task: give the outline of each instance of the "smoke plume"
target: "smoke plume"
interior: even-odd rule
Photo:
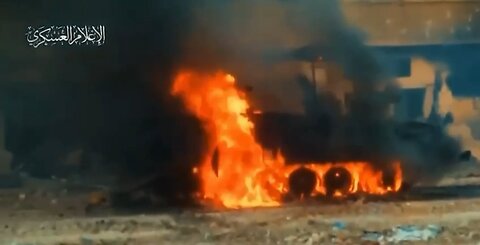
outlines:
[[[184,64],[198,68],[211,69],[225,69],[237,75],[241,83],[253,85],[254,91],[251,95],[255,105],[268,111],[285,110],[289,107],[287,101],[303,106],[308,119],[299,119],[294,127],[292,120],[285,120],[283,126],[269,127],[259,126],[257,131],[280,128],[275,134],[283,134],[283,142],[276,144],[285,148],[296,148],[290,151],[291,155],[316,152],[318,156],[340,159],[368,159],[382,167],[393,160],[401,160],[405,163],[407,171],[423,173],[412,178],[439,176],[426,173],[441,172],[455,160],[460,149],[456,141],[446,135],[441,127],[417,124],[399,125],[393,121],[390,114],[391,108],[399,99],[399,90],[394,78],[390,76],[388,68],[384,63],[381,56],[368,47],[364,36],[358,29],[346,22],[338,1],[327,1],[309,0],[289,1],[271,0],[261,1],[247,0],[242,2],[226,1],[200,1],[195,4],[191,32],[186,42],[183,51]],[[346,94],[343,102],[348,109],[346,115],[342,115],[340,107],[328,91],[324,91],[319,95],[315,94],[315,87],[304,78],[298,60],[313,60],[319,56],[338,65],[346,78],[351,82],[352,92]],[[329,154],[319,154],[326,149],[335,153]],[[416,132],[415,139],[411,139],[412,130]],[[286,130],[287,126],[298,130]],[[284,142],[296,142],[294,146]],[[283,124],[279,121],[270,123]]]
[[[11,81],[11,86],[3,89],[7,114],[7,148],[16,155],[15,159],[21,163],[54,158],[58,160],[58,150],[50,150],[47,156],[39,160],[34,152],[53,141],[68,148],[85,148],[105,155],[107,159],[143,173],[149,173],[162,164],[170,163],[195,164],[200,157],[204,138],[199,121],[184,110],[181,101],[169,95],[171,80],[180,67],[211,70],[223,69],[234,74],[241,85],[252,85],[254,89],[250,95],[254,105],[266,111],[281,111],[308,108],[305,123],[311,130],[322,133],[310,133],[303,127],[296,127],[306,139],[304,147],[322,151],[318,141],[328,144],[343,156],[350,152],[383,158],[399,155],[422,163],[430,161],[433,154],[425,155],[423,148],[405,146],[395,138],[395,125],[388,116],[389,106],[398,98],[396,85],[375,53],[365,45],[364,36],[344,20],[339,2],[331,0],[250,0],[234,1],[212,0],[153,1],[131,2],[105,1],[100,4],[85,0],[74,4],[59,0],[41,4],[31,1],[23,5],[12,2],[4,5],[19,15],[7,17],[14,23],[33,25],[104,24],[107,30],[106,46],[97,49],[83,48],[57,48],[34,50],[25,44],[23,29],[12,29],[8,41],[12,48],[6,51],[6,57],[15,61],[10,69],[0,74],[3,81]],[[353,92],[344,99],[349,108],[347,116],[343,117],[339,104],[331,95],[320,96],[312,94],[312,87],[303,82],[302,67],[299,57],[320,56],[339,65],[346,78],[352,82]],[[35,85],[18,86],[14,82],[29,79]],[[298,124],[294,119],[291,125]]]

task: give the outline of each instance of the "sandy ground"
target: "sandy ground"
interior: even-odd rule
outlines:
[[[84,245],[97,244],[277,244],[391,244],[386,239],[392,235],[392,228],[402,225],[416,225],[420,228],[427,225],[434,225],[440,229],[438,234],[425,241],[403,242],[399,244],[480,244],[480,196],[476,198],[459,198],[451,200],[376,202],[352,201],[339,204],[298,204],[275,208],[266,208],[235,210],[173,210],[151,214],[139,214],[121,215],[106,207],[100,209],[93,213],[86,213],[85,209],[92,189],[75,187],[58,181],[47,181],[29,180],[22,189],[13,189],[0,191],[0,244],[80,244]],[[469,171],[465,171],[459,175],[447,177],[442,181],[443,185],[459,184],[480,184],[480,179]],[[382,235],[385,239],[374,242],[365,240],[365,232]]]
[[[48,211],[28,210],[17,210],[3,214],[0,224],[0,244],[381,244],[367,242],[362,240],[365,231],[385,231],[402,224],[428,225],[433,224],[443,227],[443,231],[436,237],[428,241],[401,244],[477,244],[480,240],[480,199],[467,200],[416,202],[386,203],[351,203],[339,205],[307,206],[299,206],[263,209],[253,209],[222,212],[191,211],[150,215],[106,216],[89,217],[81,216],[64,217],[58,214],[60,210],[52,209]],[[334,223],[344,223],[345,228],[335,229]]]

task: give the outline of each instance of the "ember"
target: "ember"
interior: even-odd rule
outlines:
[[[222,72],[218,72],[214,74],[206,74],[189,71],[184,71],[179,73],[174,82],[171,94],[182,97],[187,108],[202,121],[209,138],[204,158],[197,168],[192,169],[194,173],[198,174],[201,181],[201,190],[203,198],[211,200],[219,207],[237,208],[244,207],[275,206],[280,205],[284,195],[290,192],[301,194],[309,193],[311,195],[326,194],[333,191],[335,196],[361,192],[372,194],[383,194],[399,190],[402,180],[402,175],[400,164],[396,163],[392,165],[393,173],[393,181],[385,181],[382,171],[365,162],[331,163],[309,163],[287,164],[284,158],[280,153],[272,157],[267,157],[261,145],[256,142],[253,132],[254,125],[247,115],[249,107],[245,94],[235,86],[235,79],[232,75]],[[299,188],[294,187],[292,183],[299,183]],[[316,179],[312,179],[310,173],[314,173]]]

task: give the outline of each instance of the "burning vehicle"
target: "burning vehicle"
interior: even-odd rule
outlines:
[[[200,190],[196,197],[216,206],[231,208],[269,206],[278,206],[284,201],[318,196],[332,198],[340,198],[358,194],[383,195],[400,191],[404,182],[413,183],[419,180],[415,174],[424,171],[435,171],[431,167],[430,161],[443,168],[450,166],[459,161],[462,153],[458,143],[444,133],[441,126],[418,122],[396,122],[387,116],[370,121],[366,128],[357,128],[367,114],[355,119],[358,102],[353,97],[342,114],[340,107],[329,106],[340,109],[327,111],[317,110],[313,112],[305,108],[306,113],[302,115],[260,111],[250,107],[246,93],[239,88],[233,75],[220,71],[213,74],[184,71],[178,74],[173,84],[172,94],[181,97],[189,111],[200,119],[208,136],[208,144],[202,162],[191,170],[200,180]],[[299,80],[305,91],[304,97],[319,102],[312,83],[301,77]],[[384,138],[377,142],[367,136],[378,137],[379,133]],[[320,103],[316,105],[309,103],[312,108],[322,108]],[[330,97],[332,104],[341,104]],[[429,176],[423,173],[419,176]]]
[[[471,148],[474,157],[480,157],[480,85],[480,61],[480,1],[358,0],[244,0],[46,1],[6,1],[1,4],[2,26],[5,30],[3,55],[4,67],[0,75],[0,189],[3,210],[0,244],[351,244],[417,243],[468,244],[480,239],[480,214],[480,167],[478,159],[469,160]]]
[[[84,102],[79,103],[63,92],[57,92],[72,100],[71,107],[85,112],[90,120],[86,126],[68,116],[51,121],[60,122],[69,119],[72,125],[78,122],[78,130],[64,129],[65,133],[53,133],[58,127],[47,127],[60,143],[51,143],[51,149],[67,144],[85,145],[114,162],[122,162],[130,175],[136,167],[143,173],[155,172],[152,178],[132,177],[145,180],[129,189],[153,189],[166,199],[193,193],[195,201],[230,208],[276,206],[288,201],[315,197],[342,198],[358,195],[384,195],[397,193],[408,184],[436,179],[463,156],[460,144],[444,132],[443,126],[422,122],[405,122],[396,120],[392,114],[392,108],[399,99],[397,86],[372,50],[344,17],[338,1],[274,1],[214,2],[183,4],[167,4],[172,10],[153,26],[144,29],[142,38],[112,32],[112,40],[125,40],[110,47],[112,54],[125,49],[125,63],[111,68],[113,75],[107,77],[116,89],[118,79],[131,86],[127,95],[121,87],[112,92],[109,86],[99,86],[94,104],[87,95]],[[244,75],[260,72],[252,66],[263,66],[263,54],[277,47],[288,52],[275,52],[266,59],[279,63],[289,60],[308,60],[314,69],[318,62],[327,66],[328,79],[320,84],[314,70],[310,78],[304,74],[298,74],[297,83],[303,95],[303,112],[298,114],[265,110],[252,103],[248,90],[242,89],[244,84],[256,84],[257,80],[246,79]],[[8,144],[15,156],[13,163],[32,162],[42,170],[47,169],[40,162],[51,162],[61,154],[48,150],[37,150],[50,153],[37,157],[35,149],[48,137],[42,133],[35,142],[15,140],[22,137],[9,137]],[[8,123],[12,129],[26,135],[37,135],[28,131],[30,127],[42,132],[42,127],[16,126],[25,116],[20,113]],[[27,110],[13,100],[10,114]],[[166,31],[151,33],[158,23],[170,23],[161,26]],[[14,98],[36,97],[12,92],[8,94]],[[329,72],[335,65],[346,78]],[[271,21],[263,21],[265,10],[270,11]],[[267,66],[261,68],[263,73],[276,73]],[[312,46],[291,51],[296,44]],[[131,115],[127,124],[124,116],[126,107]],[[145,25],[143,15],[138,15],[138,22]],[[172,97],[181,101],[181,106],[171,102]],[[57,108],[56,101],[50,100],[51,108]],[[146,7],[138,13],[156,10]],[[143,49],[147,46],[161,55]],[[119,128],[110,126],[125,121]],[[51,125],[46,119],[38,124]],[[78,89],[72,85],[71,92],[75,94]],[[205,142],[198,136],[205,132]],[[46,91],[44,97],[53,98]],[[139,85],[138,78],[146,80]],[[125,19],[119,26],[130,22]],[[98,112],[94,118],[90,111]],[[163,49],[172,49],[170,54]],[[197,119],[202,129],[198,130]],[[91,94],[86,88],[84,94]],[[224,20],[220,26],[218,19]]]

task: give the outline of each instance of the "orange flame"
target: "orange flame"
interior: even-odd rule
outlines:
[[[282,154],[266,158],[262,147],[255,140],[253,131],[254,125],[247,115],[249,107],[245,94],[236,88],[235,79],[232,75],[221,72],[213,74],[205,74],[188,71],[184,71],[179,73],[175,79],[172,90],[172,94],[183,99],[187,108],[202,121],[209,138],[204,158],[198,167],[194,168],[193,172],[199,175],[201,182],[201,190],[203,198],[213,200],[216,205],[231,208],[269,206],[279,206],[283,195],[288,192],[288,177],[296,169],[302,166],[314,171],[317,175],[317,185],[313,194],[325,194],[326,192],[323,176],[332,166],[341,166],[349,171],[352,181],[349,191],[350,193],[363,192],[374,194],[382,194],[392,191],[398,191],[400,187],[402,178],[400,164],[394,164],[395,178],[394,186],[385,186],[382,179],[383,173],[373,168],[366,162],[326,163],[318,164],[314,163],[286,165]],[[218,161],[218,169],[217,174],[212,166],[212,161]]]

